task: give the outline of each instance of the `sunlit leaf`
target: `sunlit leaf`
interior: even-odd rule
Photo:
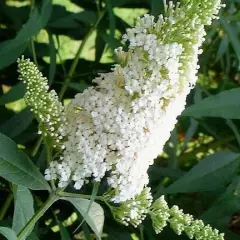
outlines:
[[[18,33],[16,37],[13,39],[0,43],[0,57],[1,55],[0,64],[0,69],[1,69],[7,66],[15,61],[17,57],[23,53],[26,48],[28,44],[28,40],[33,36],[37,34],[42,28],[44,28],[51,14],[51,7],[52,5],[51,0],[43,0],[41,3],[40,7],[35,7],[31,15],[31,16],[27,22]]]
[[[79,199],[67,197],[65,197],[61,199],[71,202],[78,211],[79,211],[81,215],[85,217],[85,220],[90,227],[99,239],[100,237],[101,239],[102,229],[103,231],[104,217],[104,212],[102,208],[98,203],[94,202],[92,204],[87,214],[86,213],[90,203],[90,200],[84,199]]]

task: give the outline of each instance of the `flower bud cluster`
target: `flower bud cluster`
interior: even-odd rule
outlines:
[[[182,233],[185,229],[185,227],[190,225],[193,220],[193,218],[192,216],[188,214],[184,214],[182,210],[177,206],[173,206],[169,211],[169,213],[171,217],[168,221],[169,221],[171,228],[179,235],[183,234]]]
[[[164,196],[162,196],[158,199],[152,204],[150,213],[149,213],[151,217],[153,222],[152,222],[154,229],[157,234],[161,232],[167,225],[167,223],[170,217],[169,208],[167,203],[164,198]]]
[[[64,186],[68,180],[74,180],[76,189],[80,189],[86,179],[91,178],[98,182],[108,173],[108,183],[118,194],[111,200],[117,203],[131,199],[136,195],[140,194],[149,181],[147,170],[161,151],[177,121],[177,116],[179,116],[185,107],[186,97],[197,80],[196,74],[199,67],[197,63],[201,45],[204,39],[205,33],[203,24],[209,24],[221,6],[219,0],[202,1],[198,0],[185,0],[181,5],[170,2],[165,18],[161,15],[155,20],[153,16],[147,15],[139,19],[137,24],[133,29],[128,29],[123,38],[129,45],[128,51],[124,52],[121,48],[115,50],[121,64],[113,66],[112,72],[101,75],[93,80],[98,86],[89,88],[82,93],[77,94],[68,107],[67,122],[62,133],[67,136],[62,162],[54,162],[46,172],[48,179],[59,178],[59,186]]]
[[[182,210],[177,207],[179,206],[174,206],[171,208],[169,208],[167,203],[162,195],[159,199],[154,202],[149,213],[153,222],[153,226],[157,234],[161,232],[165,226],[169,223],[171,228],[179,235],[185,232],[190,239],[203,240],[224,240],[224,234],[220,233],[217,229],[213,229],[209,224],[205,226],[202,220],[194,220],[192,215],[188,214],[184,214]]]
[[[64,108],[60,102],[59,103],[58,97],[55,91],[49,89],[47,78],[43,77],[42,73],[38,69],[29,59],[25,59],[23,57],[17,60],[18,64],[18,70],[20,74],[19,80],[22,80],[26,87],[25,101],[32,111],[36,117],[39,123],[39,134],[43,134],[44,137],[51,139],[54,147],[62,147],[63,137],[61,133],[61,129],[63,129],[63,124],[65,121],[64,112]]]
[[[140,224],[142,223],[149,211],[152,201],[152,197],[150,192],[150,188],[144,188],[140,194],[136,195],[133,199],[125,201],[126,202],[120,203],[120,207],[111,207],[111,210],[113,215],[116,220],[123,224],[127,226],[130,224],[136,227]]]

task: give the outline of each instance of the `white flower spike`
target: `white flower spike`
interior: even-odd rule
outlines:
[[[161,151],[185,106],[186,98],[197,79],[196,75],[198,70],[198,56],[201,52],[200,48],[205,36],[204,25],[210,24],[222,6],[219,0],[184,0],[176,6],[170,1],[165,18],[161,15],[155,20],[153,16],[147,15],[139,19],[136,27],[127,30],[123,38],[129,45],[128,52],[123,52],[122,48],[116,49],[116,53],[121,63],[113,68],[112,72],[101,75],[93,81],[98,85],[89,88],[82,93],[77,94],[68,107],[67,120],[63,133],[67,137],[62,162],[53,162],[46,172],[46,179],[59,179],[59,187],[65,186],[69,180],[74,180],[76,189],[80,189],[87,178],[92,178],[96,181],[100,181],[108,172],[108,182],[111,187],[117,190],[118,194],[111,200],[115,202],[122,202],[133,198],[142,191],[149,181],[147,170]]]

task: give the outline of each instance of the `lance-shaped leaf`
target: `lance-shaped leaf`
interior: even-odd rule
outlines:
[[[17,185],[14,194],[15,200],[15,204],[13,220],[12,229],[18,234],[20,231],[26,224],[33,215],[34,215],[33,198],[30,191],[25,187],[19,185],[18,187]]]
[[[240,119],[240,88],[235,88],[237,89],[233,89],[225,91],[224,91],[216,95],[208,97],[197,103],[189,107],[184,111],[182,115],[185,116],[190,116],[198,118],[203,117],[221,117],[227,119]]]
[[[17,146],[11,139],[0,133],[0,176],[18,185],[21,185],[34,190],[50,190],[49,184],[47,182],[39,171],[29,158],[28,158],[26,154],[20,150],[19,150]]]
[[[15,61],[17,57],[23,53],[26,48],[28,44],[29,39],[33,36],[37,34],[41,29],[45,27],[51,14],[51,9],[52,5],[51,0],[42,0],[41,3],[40,7],[37,6],[34,8],[30,18],[29,19],[14,39],[8,40],[0,44],[0,57],[1,55],[0,64],[0,69],[1,69],[7,66]]]
[[[196,192],[207,191],[213,190],[219,187],[223,187],[225,184],[229,183],[236,172],[239,166],[240,162],[240,154],[235,153],[231,152],[219,152],[207,157],[201,161],[187,173],[183,177],[176,181],[166,189],[166,193],[192,192]]]
[[[17,237],[14,231],[9,228],[5,227],[0,227],[0,234],[7,238],[7,239],[12,240],[17,240]]]
[[[88,209],[90,202],[90,200],[85,199],[81,199],[66,197],[65,197],[61,199],[68,201],[73,204],[75,208],[79,211],[82,216],[84,216],[85,220],[90,227],[99,239],[101,238],[102,231],[104,222],[104,212],[102,208],[98,203],[94,202],[92,203],[90,208],[88,212],[86,214],[86,212]]]
[[[6,93],[0,97],[0,105],[4,105],[6,104],[17,100],[23,98],[26,91],[24,84],[21,82],[20,82],[14,86]]]
[[[33,115],[29,108],[27,108],[25,109],[19,113],[15,114],[14,116],[4,123],[5,124],[0,125],[0,132],[8,136],[9,137],[14,138],[24,132],[29,126],[32,123],[33,119]]]

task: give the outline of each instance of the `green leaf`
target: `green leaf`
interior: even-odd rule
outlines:
[[[29,108],[27,108],[25,109],[19,113],[16,114],[6,122],[0,126],[0,132],[6,135],[11,138],[13,138],[19,135],[27,129],[32,122],[34,118]]]
[[[97,33],[95,41],[95,62],[99,62],[103,54],[106,44],[104,40],[102,38],[100,34],[102,31],[102,29],[98,28],[97,31]]]
[[[236,24],[229,24],[227,19],[226,19],[224,15],[223,14],[220,18],[220,21],[227,34],[229,38],[236,55],[240,63],[240,41],[238,35],[236,33],[236,29],[237,29],[240,27]]]
[[[152,0],[150,1],[151,3],[151,15],[157,16],[161,14],[162,12],[163,14],[164,8],[163,0]]]
[[[172,132],[168,144],[166,144],[165,149],[165,151],[168,155],[169,156],[168,161],[168,167],[175,169],[179,168],[178,167],[178,163],[177,150],[178,140],[177,129],[175,128]]]
[[[77,91],[78,92],[82,92],[91,85],[87,84],[83,79],[80,83],[69,83],[68,87]]]
[[[55,220],[59,227],[61,238],[63,240],[70,240],[71,238],[67,230],[64,225],[63,225],[61,221],[59,221],[55,213],[54,212],[54,216]]]
[[[216,55],[216,61],[220,60],[226,52],[229,45],[229,43],[227,35],[224,35],[222,39],[220,45],[219,43],[219,47]]]
[[[23,98],[26,90],[25,89],[25,84],[24,86],[23,82],[19,82],[19,83],[12,87],[7,93],[2,96],[1,95],[0,101],[0,105],[4,105],[6,104],[20,99]]]
[[[48,27],[53,28],[77,28],[80,26],[79,22],[81,22],[89,24],[94,24],[96,21],[97,20],[97,16],[95,12],[91,11],[85,11],[77,13],[72,13],[66,12],[62,13],[62,16],[57,16],[57,15],[48,23]],[[55,12],[55,8],[54,11],[55,13],[57,10],[57,8]]]
[[[27,22],[23,27],[16,37],[15,40],[21,42],[27,41],[28,40],[33,36],[37,34],[41,29],[45,27],[51,15],[52,9],[52,5],[51,0],[42,0],[40,6],[38,6],[36,5],[33,10],[31,16]]]
[[[67,230],[59,220],[58,223],[60,231],[61,239],[64,240],[71,240],[71,238]]]
[[[221,187],[230,182],[236,172],[239,166],[240,162],[240,155],[232,152],[219,152],[207,157],[201,161],[195,166],[187,173],[181,178],[172,184],[166,189],[166,193],[193,192],[210,191],[219,187]]]
[[[112,2],[113,7],[124,7],[126,5],[132,4],[131,5],[135,4],[136,5],[133,5],[137,7],[140,3],[142,1],[137,0],[131,1],[133,0],[120,0],[122,1],[116,0],[111,0]]]
[[[183,152],[185,149],[187,145],[187,144],[192,138],[196,132],[198,128],[198,123],[195,119],[191,118],[190,119],[190,125],[186,133],[185,134],[184,140],[183,144],[181,148],[181,152]],[[199,86],[198,84],[197,84],[194,90],[194,95],[193,99],[195,104],[196,104],[202,100],[202,91]]]
[[[23,152],[19,150],[17,146],[11,139],[4,135],[0,133],[0,176],[18,185],[21,185],[34,190],[50,190],[49,184],[47,182],[39,171],[29,158]]]
[[[34,214],[34,206],[33,198],[31,193],[26,187],[22,186],[18,185],[20,186],[16,186],[15,193],[14,191],[15,203],[13,219],[12,229],[18,234],[21,230],[26,224],[29,220]]]
[[[14,62],[18,56],[22,54],[26,48],[28,43],[28,41],[31,37],[35,35],[43,28],[44,28],[51,14],[51,0],[43,0],[41,3],[40,7],[35,7],[31,15],[31,16],[27,22],[19,32],[15,38],[11,40],[8,40],[0,44],[0,57],[1,55],[0,64],[0,69],[2,69],[7,66]]]
[[[182,116],[189,116],[197,118],[204,117],[221,117],[227,119],[240,119],[240,88],[235,88],[237,89],[233,89],[225,91],[224,91],[216,95],[208,97],[197,103],[185,109],[185,110],[182,114]]]
[[[183,144],[181,148],[181,151],[184,151],[186,147],[188,142],[192,139],[197,130],[199,125],[197,121],[192,118],[190,118],[190,125],[185,135]]]
[[[0,234],[1,234],[9,240],[17,240],[17,237],[15,233],[12,229],[5,227],[0,227]]]
[[[24,7],[18,7],[8,6],[10,5],[6,4],[6,1],[0,1],[0,5],[1,13],[2,11],[4,13],[3,16],[4,16],[1,20],[7,19],[4,17],[6,16],[11,21],[11,25],[12,25],[14,29],[20,29],[23,24],[27,21],[29,16],[30,8],[26,6]],[[1,18],[2,16],[2,12],[1,14]]]
[[[61,199],[68,201],[73,204],[75,208],[79,211],[82,216],[85,216],[85,220],[90,227],[99,239],[101,238],[102,230],[103,230],[104,218],[104,212],[102,208],[98,203],[94,202],[92,203],[91,207],[88,212],[88,214],[86,214],[88,208],[90,203],[90,200],[84,199],[80,199],[65,197]]]
[[[87,214],[88,215],[90,208],[91,210],[92,204],[93,204],[95,199],[98,192],[99,187],[99,183],[98,182],[96,183],[95,181],[93,188],[92,193],[91,195],[89,204],[87,209],[85,213],[85,215],[83,215],[83,219],[81,223],[80,224],[77,229],[83,224],[86,219]]]
[[[27,46],[27,42],[17,42],[19,41],[15,39],[13,40],[8,40],[4,42],[0,43],[0,57],[1,55],[0,64],[0,70],[14,62],[18,56],[19,56],[23,53]]]
[[[156,164],[149,166],[148,172],[150,177],[151,182],[152,181],[158,181],[162,180],[163,177],[167,177],[171,178],[175,180],[176,178],[176,180],[180,178],[184,175],[184,172],[182,170],[170,168],[168,167],[162,167]]]
[[[118,47],[122,46],[122,45],[121,41],[115,38],[113,38],[108,35],[104,33],[102,33],[101,36],[103,39],[113,51],[115,49]]]
[[[200,217],[202,219],[206,222],[209,223],[220,230],[220,231],[224,231],[226,235],[225,238],[226,239],[236,240],[239,239],[239,235],[237,235],[230,231],[229,230],[228,228],[230,221],[235,213],[239,212],[240,206],[240,194],[239,196],[240,188],[240,177],[236,177],[228,187],[226,191],[214,202],[210,208],[203,213]]]
[[[227,124],[234,134],[236,138],[239,145],[240,147],[240,135],[238,129],[235,124],[234,124],[232,120],[226,120],[226,122]]]
[[[91,233],[89,229],[89,227],[85,221],[82,226],[82,229],[84,233],[85,240],[91,240]]]
[[[111,38],[114,38],[115,34],[116,24],[116,20],[115,15],[113,10],[112,1],[113,0],[108,0],[107,3],[107,7],[109,19],[109,23],[110,35]]]
[[[108,236],[107,240],[132,240],[130,233],[128,232],[126,228],[124,228],[124,226],[119,225],[112,223],[111,225],[109,224],[104,228]],[[147,237],[146,239],[148,239]]]
[[[233,214],[239,210],[240,206],[240,198],[239,194],[235,194],[240,191],[240,177],[236,177],[233,181],[228,187],[226,191],[214,202],[211,208],[204,212],[201,216],[203,218],[209,222],[213,222],[216,220],[216,216],[218,220],[220,219],[223,221],[226,221],[226,218],[224,219],[226,216],[230,218]],[[222,224],[226,224],[226,222],[222,222]],[[220,222],[218,221],[218,225]]]
[[[39,240],[39,239],[35,233],[36,232],[32,232],[27,238],[27,240]]]

